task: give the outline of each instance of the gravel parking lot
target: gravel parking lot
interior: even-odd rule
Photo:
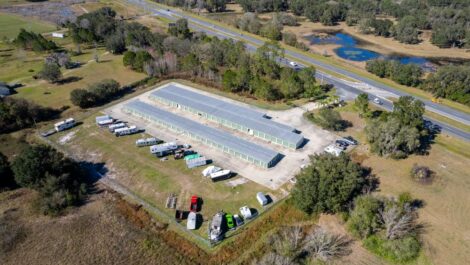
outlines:
[[[153,101],[148,98],[149,94],[159,87],[133,98],[113,106],[105,110],[105,113],[110,115],[115,118],[134,124],[141,128],[145,129],[147,133],[165,141],[175,141],[180,144],[188,143],[192,145],[194,150],[213,160],[214,164],[224,168],[229,169],[248,179],[274,190],[280,187],[299,172],[301,165],[308,163],[309,155],[316,153],[323,152],[324,148],[336,139],[335,135],[316,126],[303,117],[305,110],[301,107],[294,108],[284,111],[268,111],[261,109],[236,101],[187,86],[178,84],[186,89],[217,98],[238,105],[251,108],[265,113],[274,120],[296,128],[307,140],[302,148],[295,150],[290,149],[274,144],[268,142],[219,125],[203,118]],[[146,121],[137,117],[129,115],[122,110],[124,104],[136,99],[154,105],[159,108],[172,112],[176,114],[208,126],[229,132],[238,137],[279,152],[284,156],[274,167],[267,169],[261,168],[216,149],[207,146],[190,138],[183,134],[174,132]]]

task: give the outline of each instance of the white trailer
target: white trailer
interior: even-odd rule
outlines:
[[[251,219],[253,217],[250,209],[248,206],[244,206],[240,208],[240,212],[244,219]]]
[[[116,137],[128,135],[134,134],[138,132],[138,130],[136,126],[129,126],[131,127],[127,127],[116,129],[114,132],[114,133]]]
[[[257,199],[259,203],[263,206],[268,204],[268,200],[266,196],[261,192],[258,192],[256,196]]]
[[[56,38],[60,38],[63,39],[65,37],[64,33],[57,32],[53,32],[52,35],[52,37]]]
[[[333,156],[338,156],[344,151],[340,148],[339,148],[336,146],[332,144],[332,145],[327,146],[324,150],[326,152],[335,155]]]
[[[210,174],[210,177],[213,182],[230,178],[232,173],[230,170],[220,170],[222,171],[215,172]]]
[[[139,147],[149,146],[156,145],[160,140],[156,138],[146,138],[144,139],[138,139],[136,142],[136,146]]]
[[[75,126],[75,120],[72,118],[70,118],[65,120],[54,124],[54,127],[57,132],[63,131],[73,127]]]
[[[172,153],[173,152],[178,149],[178,145],[174,142],[170,142],[166,143],[157,145],[150,146],[150,152],[151,154],[155,154],[158,157],[162,157]]]
[[[196,229],[197,215],[195,212],[190,212],[188,216],[187,223],[187,228],[188,230],[192,230]]]
[[[121,128],[127,127],[126,123],[120,122],[122,123],[118,123],[109,125],[109,127],[108,128],[111,133],[112,133],[116,132],[114,131]]]
[[[96,124],[99,125],[101,125],[99,124],[105,121],[113,120],[114,122],[114,120],[111,116],[107,115],[102,115],[104,116],[99,116],[95,117]]]

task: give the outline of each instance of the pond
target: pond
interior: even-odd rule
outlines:
[[[434,64],[429,60],[423,57],[418,57],[398,55],[385,55],[380,53],[365,49],[357,47],[359,41],[350,35],[343,33],[335,33],[335,34],[324,37],[313,35],[307,36],[306,39],[310,41],[311,44],[321,45],[324,44],[336,44],[341,46],[335,49],[334,50],[335,54],[344,59],[352,61],[360,62],[367,61],[372,59],[383,58],[389,60],[397,60],[401,63],[406,64],[414,63],[420,65],[423,69],[427,71],[431,71],[435,70]]]

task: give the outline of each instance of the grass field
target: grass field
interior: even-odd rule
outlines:
[[[396,195],[402,192],[410,192],[413,197],[424,202],[423,208],[419,210],[420,217],[419,221],[425,225],[424,240],[424,249],[423,253],[425,257],[421,257],[416,264],[466,264],[470,262],[470,253],[466,250],[470,249],[470,225],[468,221],[470,210],[470,205],[466,202],[470,201],[470,182],[468,178],[470,171],[468,164],[470,164],[469,143],[449,136],[439,135],[429,151],[429,155],[415,155],[403,160],[395,160],[379,157],[369,153],[367,144],[362,144],[353,150],[353,157],[364,165],[372,168],[372,172],[380,179],[379,194],[386,195]],[[349,105],[341,110],[342,117],[353,122],[354,126],[341,135],[351,135],[363,143],[367,142],[363,130],[365,125],[363,120],[359,118],[357,113]],[[432,184],[420,184],[411,179],[409,172],[414,164],[428,166],[435,174],[435,178]]]
[[[27,18],[19,16],[4,13],[0,13],[0,40],[3,40],[4,38],[11,39],[15,37],[19,32],[21,28],[38,33],[50,32],[56,29],[56,27],[49,23],[30,18]]]
[[[164,211],[173,219],[174,210],[165,209],[164,204],[169,193],[174,193],[178,195],[178,208],[186,210],[189,208],[189,200],[192,195],[198,195],[203,198],[202,213],[205,223],[195,233],[207,238],[207,222],[219,209],[231,213],[236,213],[240,207],[246,205],[259,208],[255,196],[258,191],[269,192],[266,188],[252,182],[234,187],[227,185],[227,181],[212,183],[209,179],[202,177],[201,171],[204,167],[188,170],[182,160],[175,160],[171,158],[167,161],[162,162],[150,154],[148,148],[135,148],[135,140],[147,136],[140,134],[119,138],[115,137],[105,129],[98,128],[94,123],[94,115],[84,120],[84,124],[68,132],[60,133],[52,137],[53,141],[61,143],[64,149],[73,154],[81,154],[84,159],[105,163],[109,176],[117,180],[136,194],[154,206]],[[278,194],[270,192],[274,198],[280,198]],[[64,136],[71,138],[68,142],[64,142]]]

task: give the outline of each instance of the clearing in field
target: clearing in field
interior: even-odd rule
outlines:
[[[17,36],[21,28],[38,33],[51,32],[57,28],[52,24],[30,18],[20,17],[22,16],[13,15],[2,13],[0,13],[0,40],[3,40],[4,38],[11,39]]]

